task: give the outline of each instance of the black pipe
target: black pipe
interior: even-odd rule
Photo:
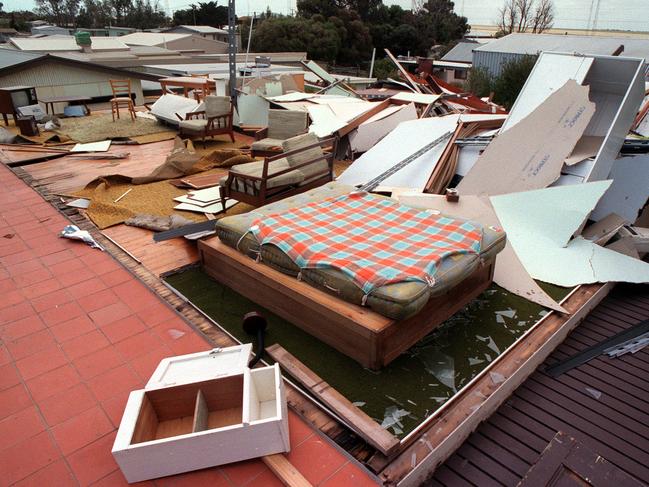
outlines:
[[[259,313],[254,311],[244,314],[242,326],[245,332],[250,335],[257,335],[257,351],[255,357],[249,361],[248,368],[254,367],[262,358],[265,350],[265,331],[267,327],[267,320]]]

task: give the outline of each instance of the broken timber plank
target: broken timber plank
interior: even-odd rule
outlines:
[[[400,443],[398,439],[380,426],[371,418],[342,395],[295,357],[278,344],[265,348],[269,355],[285,369],[289,374],[346,422],[348,426],[370,444],[387,456],[393,453]]]
[[[274,454],[261,457],[262,460],[266,465],[285,486],[292,487],[311,487],[312,485],[288,460],[284,454]]]
[[[385,48],[384,50],[392,62],[393,62],[404,77],[407,82],[414,88],[417,93],[422,93],[420,87],[410,78],[409,74],[389,50],[389,49]]]

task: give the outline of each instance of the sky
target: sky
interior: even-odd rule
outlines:
[[[554,26],[560,28],[587,28],[590,8],[600,2],[597,28],[602,29],[633,30],[649,30],[649,0],[555,0],[556,13]],[[467,17],[470,23],[477,24],[493,24],[497,16],[498,9],[502,6],[504,0],[455,0],[456,12]],[[252,13],[265,11],[269,5],[273,12],[287,13],[295,9],[296,0],[236,0],[237,14],[242,15],[248,15]],[[4,5],[4,11],[16,9],[34,8],[34,0],[0,0]],[[160,6],[166,9],[168,3],[172,10],[187,8],[192,0],[159,0]],[[384,0],[385,5],[398,4],[405,8],[410,8],[412,0]],[[227,0],[218,0],[219,4],[223,5],[227,4]]]

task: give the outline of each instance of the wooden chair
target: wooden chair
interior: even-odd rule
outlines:
[[[233,129],[233,107],[229,96],[220,96],[210,95],[205,97],[204,104],[206,110],[188,113],[184,120],[177,113],[176,116],[180,119],[179,126],[180,136],[190,138],[198,136],[202,137],[203,146],[205,146],[205,138],[221,134],[228,134],[232,142],[235,141]]]
[[[120,119],[120,105],[124,105],[130,114],[132,121],[135,121],[135,110],[133,101],[131,97],[131,79],[117,80],[110,79],[109,81],[111,86],[113,97],[110,101],[111,105],[111,112],[113,119],[113,123],[115,120],[115,114],[117,114],[117,118]]]
[[[268,126],[258,131],[254,134],[255,140],[251,146],[251,157],[261,157],[272,156],[281,152],[281,146],[283,142],[288,139],[307,132],[308,116],[307,112],[294,110],[274,109],[268,110]]]
[[[226,199],[231,198],[258,207],[321,186],[333,179],[333,162],[337,141],[336,137],[320,140],[313,134],[305,134],[286,140],[282,145],[284,152],[258,161],[231,167],[227,175],[218,182],[222,205],[225,210]]]

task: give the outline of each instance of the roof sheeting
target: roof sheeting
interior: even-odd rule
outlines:
[[[50,36],[41,38],[10,38],[12,44],[22,51],[37,51],[41,52],[64,51],[82,51],[81,47],[77,44],[74,36]],[[92,44],[90,48],[94,51],[125,50],[129,50],[129,48],[120,38],[112,37],[91,37]]]
[[[119,37],[120,40],[126,44],[148,46],[153,46],[164,45],[165,42],[169,42],[184,38],[193,35],[186,33],[171,33],[167,32],[163,33],[145,32],[136,32]]]
[[[182,28],[205,34],[227,34],[226,30],[221,29],[210,26],[204,25],[180,25],[174,28]],[[169,30],[173,30],[173,28]]]
[[[0,49],[0,69],[8,68],[43,56],[42,54],[29,53],[11,49]]]
[[[513,33],[473,49],[477,52],[491,52],[521,54],[536,54],[542,51],[571,52],[582,54],[611,55],[621,46],[625,47],[622,55],[636,57],[649,58],[649,40],[615,37],[566,35],[517,33]]]
[[[481,46],[482,44],[475,42],[463,42],[461,41],[442,57],[441,61],[453,62],[468,63],[472,63],[473,55],[473,50]]]

